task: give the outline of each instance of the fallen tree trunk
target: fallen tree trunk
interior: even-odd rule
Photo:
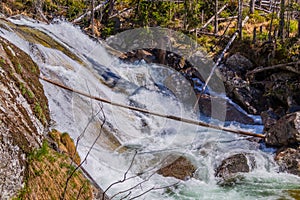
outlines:
[[[61,88],[68,91],[73,92],[91,99],[115,106],[135,111],[145,113],[151,115],[169,119],[195,125],[214,129],[222,131],[225,131],[237,134],[255,137],[264,138],[266,136],[262,134],[258,134],[250,132],[234,129],[227,127],[223,127],[211,124],[206,123],[204,122],[191,119],[184,118],[172,115],[167,115],[152,111],[136,107],[126,105],[115,102],[102,98],[90,95],[90,94],[71,88],[59,83],[44,77],[39,76],[39,78],[51,84]]]

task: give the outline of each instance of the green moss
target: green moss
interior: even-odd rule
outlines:
[[[20,63],[17,65],[17,66],[16,70],[18,74],[21,74],[22,72],[22,67]]]
[[[30,153],[28,157],[30,162],[36,160],[41,161],[43,157],[48,155],[49,154],[49,150],[48,143],[45,139],[42,144],[42,147],[40,149],[36,149],[32,152]]]
[[[19,88],[21,92],[22,95],[25,96],[27,95],[30,99],[34,99],[35,95],[34,94],[31,90],[24,86],[24,83],[20,82],[19,84]]]
[[[47,123],[46,117],[45,116],[43,112],[43,110],[39,102],[35,102],[35,105],[34,110],[35,114],[40,121],[45,124],[46,123]]]

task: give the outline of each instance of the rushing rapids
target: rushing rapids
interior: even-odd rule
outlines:
[[[85,157],[95,140],[97,140],[83,166],[104,190],[109,187],[107,194],[119,198],[126,196],[129,199],[146,193],[139,198],[152,199],[267,199],[292,198],[293,191],[299,190],[299,177],[278,172],[278,168],[273,159],[273,150],[262,147],[263,145],[249,140],[245,137],[161,118],[100,103],[43,82],[46,95],[48,99],[53,123],[52,127],[69,133],[78,145],[78,150],[81,157]],[[124,63],[108,54],[103,46],[84,35],[79,29],[66,22],[61,21],[48,25],[30,20],[22,17],[0,21],[0,36],[8,40],[30,55],[40,68],[42,75],[60,83],[78,90],[85,91],[94,96],[98,96],[125,104],[163,113],[193,119],[206,119],[190,109],[190,105],[186,105],[187,101],[182,101],[174,91],[170,89],[172,85],[184,85],[189,90],[184,90],[187,94],[192,90],[189,83],[173,70],[162,66],[140,62],[133,64]],[[219,178],[215,178],[215,169],[221,164],[222,160],[238,153],[248,155],[255,160],[255,164],[249,173],[243,173],[227,188],[219,184]],[[186,181],[179,181],[171,177],[163,177],[155,172],[178,158],[180,156],[187,158],[196,168],[193,177],[186,177]],[[246,126],[238,123],[230,123],[230,125],[247,130],[261,131],[262,127],[258,125],[250,125]],[[123,181],[110,187],[113,183],[123,179],[125,173],[126,175]]]

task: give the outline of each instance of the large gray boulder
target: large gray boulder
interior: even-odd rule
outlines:
[[[266,135],[266,139],[265,140],[266,144],[273,146],[285,146],[296,145],[300,143],[300,112],[296,112],[284,116],[277,121],[276,124],[269,129]]]

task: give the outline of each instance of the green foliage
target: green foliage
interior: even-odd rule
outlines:
[[[213,25],[209,24],[210,25],[206,25],[208,26],[206,27],[209,32],[210,32],[214,29]]]
[[[109,21],[106,26],[102,29],[101,33],[101,37],[104,38],[106,38],[114,34],[115,31],[114,30],[115,22],[110,20]]]
[[[255,23],[253,24],[258,23],[263,23],[265,21],[265,17],[261,16],[260,12],[256,10],[255,11],[254,13],[250,15],[250,23]]]
[[[67,3],[68,9],[67,13],[67,17],[68,19],[72,19],[76,17],[79,13],[83,13],[82,12],[85,7],[85,5],[84,1],[80,0],[70,0],[66,1]]]
[[[156,1],[155,2],[149,1],[141,1],[137,7],[138,7],[135,12],[135,22],[139,24],[141,26],[160,26],[164,27],[168,25],[168,23],[172,20],[174,16],[174,12],[175,8],[177,8],[175,3],[174,2],[170,2]],[[134,2],[134,0],[132,4],[133,6]]]
[[[258,33],[257,35],[257,39],[262,41],[266,41],[268,38],[268,32],[261,32],[263,33]]]
[[[43,10],[47,12],[54,12],[58,10],[58,6],[51,1],[53,0],[45,0],[43,6]]]
[[[298,28],[298,24],[297,20],[291,20],[289,26],[290,32],[293,33],[297,32]]]
[[[226,18],[230,16],[231,15],[229,11],[225,10],[224,11],[220,13],[219,17],[222,18]]]

